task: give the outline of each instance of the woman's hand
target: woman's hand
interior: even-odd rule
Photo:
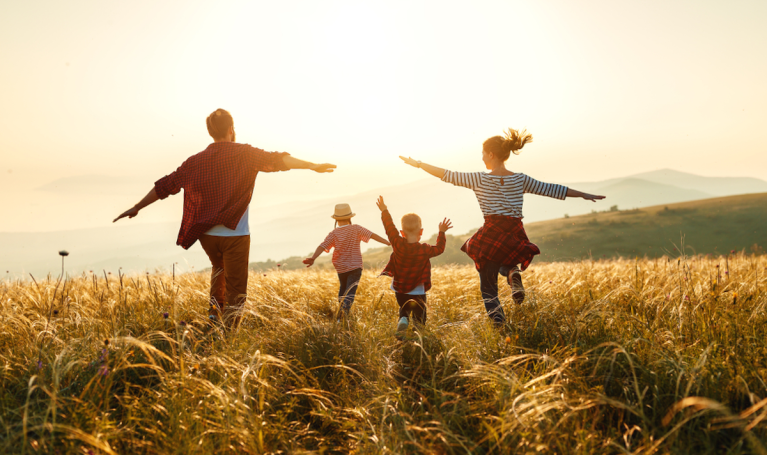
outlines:
[[[566,197],[578,197],[595,202],[598,200],[605,199],[605,196],[599,195],[594,195],[586,193],[576,190],[572,188],[568,188],[566,193]]]
[[[307,258],[302,261],[302,262],[308,266],[306,267],[309,267],[313,265],[315,260],[314,258]]]
[[[605,196],[599,195],[594,195],[586,193],[583,193],[582,198],[588,200],[592,200],[590,201],[595,202],[598,200],[605,199]]]
[[[401,159],[407,164],[417,168],[420,168],[420,161],[415,160],[410,157],[407,157],[399,156],[400,160]]]

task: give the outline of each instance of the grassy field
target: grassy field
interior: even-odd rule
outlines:
[[[155,274],[136,277],[84,276],[58,281],[2,281],[0,288],[3,319],[0,328],[0,452],[5,453],[429,453],[642,453],[728,454],[767,453],[767,257],[742,254],[725,256],[539,263],[523,274],[529,294],[524,304],[513,306],[507,285],[500,294],[511,323],[500,332],[492,327],[484,312],[473,267],[435,267],[426,327],[400,342],[393,337],[398,310],[387,280],[366,271],[349,321],[335,321],[337,281],[334,272],[321,270],[252,272],[244,320],[238,330],[226,334],[206,326],[208,276]]]

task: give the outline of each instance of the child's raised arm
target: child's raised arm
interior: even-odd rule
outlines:
[[[444,218],[442,222],[440,223],[438,227],[440,232],[444,233],[445,232],[453,227],[450,219]]]

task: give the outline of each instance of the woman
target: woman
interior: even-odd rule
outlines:
[[[486,222],[462,247],[462,251],[466,252],[473,260],[479,273],[481,293],[488,315],[495,324],[501,327],[505,322],[505,315],[498,299],[497,277],[499,273],[504,276],[511,287],[514,301],[519,304],[525,300],[521,274],[530,264],[534,256],[540,253],[539,247],[529,241],[521,221],[523,193],[529,193],[561,199],[568,197],[579,197],[594,201],[605,197],[585,193],[560,185],[540,182],[522,173],[515,173],[507,169],[505,164],[511,153],[518,154],[525,144],[532,142],[532,136],[525,131],[508,129],[503,136],[494,136],[483,142],[482,159],[489,172],[477,172],[469,173],[448,171],[410,158],[400,157],[407,164],[417,167],[446,182],[472,189],[475,193]]]

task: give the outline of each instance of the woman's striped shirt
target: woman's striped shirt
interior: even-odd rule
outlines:
[[[455,185],[465,187],[473,190],[477,198],[482,212],[484,216],[493,215],[501,215],[522,218],[523,193],[530,193],[564,200],[568,189],[566,186],[541,182],[521,173],[505,176],[498,176],[483,172],[464,173],[446,170],[442,180]]]

